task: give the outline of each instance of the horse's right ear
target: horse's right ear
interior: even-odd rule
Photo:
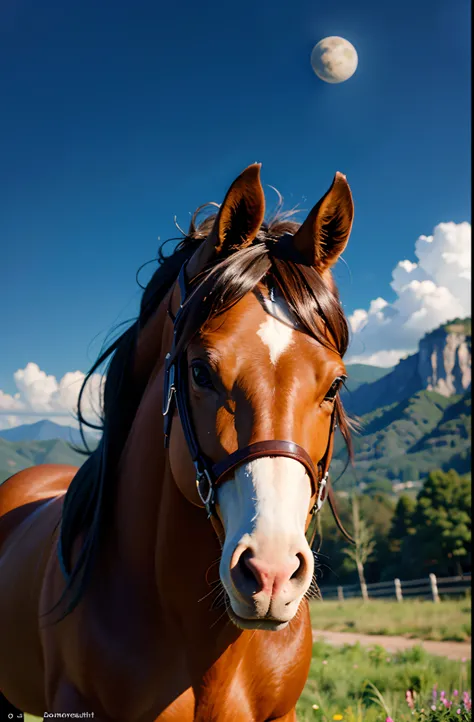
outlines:
[[[260,172],[261,164],[253,164],[246,168],[232,183],[218,212],[212,231],[206,240],[191,258],[187,265],[187,272],[188,278],[194,277],[215,257],[224,257],[251,244],[256,237],[264,218],[265,210],[265,201],[264,194],[260,179]]]

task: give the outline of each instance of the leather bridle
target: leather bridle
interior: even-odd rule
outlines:
[[[190,414],[188,379],[188,367],[185,348],[176,353],[180,322],[185,305],[189,299],[185,273],[186,262],[180,269],[178,280],[180,295],[180,306],[174,317],[169,306],[168,314],[172,321],[174,330],[172,350],[166,356],[165,362],[163,407],[165,448],[168,448],[173,416],[177,408],[185,438],[196,473],[196,485],[200,500],[214,526],[216,521],[220,526],[220,521],[216,512],[216,490],[229,476],[230,472],[240,465],[262,457],[284,457],[296,460],[304,466],[311,482],[312,492],[311,498],[317,497],[309,512],[310,519],[306,533],[308,544],[312,546],[317,528],[313,522],[327,496],[337,524],[348,540],[354,542],[342,525],[335,511],[334,500],[329,484],[329,468],[332,454],[336,424],[335,410],[333,410],[327,448],[324,455],[316,467],[306,450],[295,442],[286,440],[266,440],[253,443],[228,455],[224,460],[214,463],[204,455],[199,446]],[[171,292],[170,305],[173,296]]]

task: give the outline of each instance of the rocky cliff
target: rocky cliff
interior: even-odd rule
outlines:
[[[373,383],[360,385],[353,393],[344,394],[344,404],[349,411],[358,415],[367,413],[378,407],[401,401],[422,390],[432,390],[447,397],[464,393],[471,388],[471,318],[467,319],[456,319],[427,334],[420,342],[418,352],[401,361],[390,373]]]

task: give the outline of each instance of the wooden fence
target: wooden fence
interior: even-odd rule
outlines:
[[[451,577],[439,578],[432,574],[427,577],[415,580],[403,581],[399,579],[366,585],[367,594],[369,599],[394,598],[401,603],[404,598],[427,598],[439,603],[441,597],[452,594],[461,595],[471,589],[471,574]],[[363,597],[360,584],[348,585],[320,587],[323,600],[338,599],[340,602],[350,598]]]

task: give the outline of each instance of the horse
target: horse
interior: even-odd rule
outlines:
[[[315,518],[325,498],[336,424],[350,447],[350,425],[338,393],[347,373],[342,359],[348,345],[349,331],[331,270],[347,245],[353,221],[353,200],[346,176],[337,172],[330,188],[301,223],[280,209],[267,221],[259,164],[252,164],[233,181],[222,204],[196,210],[189,231],[167,257],[161,247],[158,267],[144,291],[137,320],[101,355],[87,376],[79,396],[78,417],[83,429],[82,396],[90,375],[109,358],[102,400],[101,439],[80,468],[50,465],[31,467],[10,477],[0,488],[0,688],[4,704],[37,716],[65,713],[102,722],[264,722],[295,722],[297,702],[308,676],[313,644],[308,597],[315,587],[312,542]]]

